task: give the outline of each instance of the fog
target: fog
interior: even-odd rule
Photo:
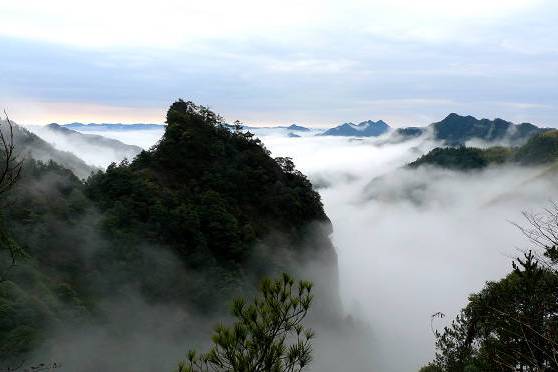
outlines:
[[[466,303],[468,295],[480,289],[487,280],[497,280],[511,271],[511,259],[530,246],[511,221],[522,223],[521,210],[542,208],[557,196],[553,183],[556,179],[542,169],[509,167],[493,168],[481,172],[463,173],[430,168],[411,170],[401,167],[437,144],[419,139],[399,144],[387,144],[384,139],[358,140],[343,138],[300,138],[264,137],[263,141],[275,156],[291,156],[300,170],[318,186],[328,215],[334,226],[333,239],[339,257],[340,290],[345,312],[369,324],[375,340],[370,346],[372,355],[382,360],[371,362],[383,371],[415,371],[433,357],[433,338],[430,321],[431,315],[439,311],[445,313],[449,322]],[[433,326],[440,329],[445,322],[436,321]]]
[[[434,342],[431,326],[431,315],[437,312],[445,313],[447,318],[433,322],[434,328],[442,328],[466,304],[468,295],[482,288],[486,281],[502,279],[511,269],[511,260],[529,247],[528,242],[510,221],[522,223],[521,211],[540,209],[557,197],[554,186],[556,175],[542,168],[524,168],[505,166],[467,173],[430,168],[408,169],[405,165],[440,144],[421,138],[396,144],[387,137],[375,139],[306,136],[299,138],[289,138],[284,132],[262,131],[258,134],[273,156],[287,156],[293,158],[297,168],[307,175],[321,194],[326,211],[333,223],[333,240],[338,254],[340,294],[344,313],[356,322],[341,333],[326,328],[318,329],[314,370],[362,370],[364,362],[371,371],[415,371],[433,358]],[[156,143],[162,133],[156,131],[110,132],[97,133],[146,148]],[[334,368],[330,351],[335,350],[337,355],[345,350],[347,360]],[[168,354],[176,356],[179,349],[186,350],[183,343]],[[175,338],[168,335],[164,345],[171,345]],[[102,344],[107,336],[95,334]],[[351,329],[365,331],[351,334]]]
[[[83,133],[95,134],[118,140],[124,143],[141,147],[144,149],[148,149],[154,145],[162,136],[164,132],[164,127],[160,129],[137,130],[135,131],[119,131],[115,130],[95,131],[84,131]]]
[[[83,132],[83,135],[64,128],[54,129],[47,126],[26,126],[27,129],[40,137],[51,145],[57,150],[70,152],[82,159],[85,163],[99,168],[104,169],[112,162],[119,162],[125,159],[132,159],[140,152],[143,144],[148,145],[152,141],[151,137],[157,138],[160,134],[150,136],[149,142],[141,143],[143,141],[128,141],[134,137],[142,137],[132,132],[127,138],[127,142],[122,141],[118,142],[116,136],[106,136],[101,133]],[[140,142],[137,146],[134,142]]]

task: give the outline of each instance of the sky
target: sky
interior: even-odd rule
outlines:
[[[500,117],[515,122],[527,121],[542,126],[558,127],[558,3],[554,0],[389,0],[283,0],[191,1],[185,0],[107,1],[38,0],[18,1],[0,0],[0,87],[0,104],[17,123],[32,124],[83,122],[163,122],[166,109],[178,97],[208,106],[223,115],[227,121],[239,120],[251,125],[281,125],[293,123],[326,128],[344,122],[383,119],[393,126],[425,125],[441,119],[451,112],[490,118]]]

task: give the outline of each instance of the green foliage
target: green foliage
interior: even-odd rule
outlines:
[[[513,272],[499,282],[489,282],[481,292],[470,297],[469,303],[451,324],[441,332],[436,332],[436,358],[430,367],[449,372],[472,371],[549,371],[558,369],[556,358],[558,350],[558,276],[555,272],[540,266],[530,251],[523,260],[519,259],[513,265]]]
[[[112,164],[105,172],[97,172],[85,184],[69,170],[51,161],[45,163],[31,159],[26,159],[19,183],[5,195],[6,207],[0,211],[0,249],[10,245],[26,256],[13,268],[8,254],[0,257],[1,270],[10,267],[8,279],[0,284],[0,350],[19,359],[45,341],[45,330],[62,323],[103,321],[102,302],[108,298],[126,296],[130,290],[138,291],[148,303],[174,304],[205,312],[220,311],[221,305],[237,294],[253,292],[256,284],[262,277],[291,267],[293,259],[307,259],[309,225],[315,221],[328,222],[319,197],[307,179],[296,170],[290,158],[273,159],[261,143],[250,134],[226,128],[219,117],[208,109],[188,102],[178,101],[169,109],[167,131],[160,143],[151,150],[143,152],[131,163]],[[316,250],[333,248],[317,238]],[[290,249],[285,259],[283,248]]]
[[[415,161],[409,164],[412,169],[427,164],[450,169],[461,170],[481,169],[488,165],[488,160],[483,155],[483,150],[475,148],[461,147],[455,148],[450,147],[446,148],[437,148],[424,155]]]
[[[423,165],[432,165],[444,168],[464,171],[469,170],[481,169],[491,164],[502,164],[511,160],[514,153],[513,149],[498,146],[485,149],[466,147],[459,147],[435,148],[427,154],[422,156],[408,165],[412,168],[417,168]]]
[[[558,160],[558,131],[554,130],[552,131],[546,131],[534,135],[522,146],[515,148],[510,148],[497,146],[484,149],[468,147],[457,147],[435,148],[408,165],[412,168],[417,168],[424,165],[431,165],[449,169],[460,170],[470,170],[481,169],[491,165],[495,165],[507,163],[525,165],[537,165],[546,164]]]
[[[554,130],[541,133],[534,136],[523,146],[518,149],[513,160],[521,164],[528,165],[533,165],[549,163],[558,159],[558,131]]]
[[[305,328],[302,322],[309,310],[312,302],[311,282],[300,281],[297,285],[290,276],[284,274],[278,280],[264,279],[259,294],[250,305],[242,299],[238,299],[233,302],[232,314],[237,320],[232,326],[218,325],[212,338],[214,345],[207,353],[198,355],[193,351],[188,352],[188,360],[179,363],[178,372],[211,371],[260,372],[300,371],[311,363],[311,341],[314,336],[312,330]]]
[[[141,153],[132,163],[112,164],[105,173],[99,173],[90,178],[87,184],[87,193],[100,207],[107,216],[105,223],[106,231],[114,235],[130,232],[140,237],[172,246],[191,262],[204,265],[208,254],[223,262],[241,262],[248,257],[255,242],[270,233],[271,226],[280,231],[289,232],[293,238],[302,238],[304,226],[311,221],[327,221],[319,196],[305,177],[295,169],[290,159],[272,159],[259,140],[253,138],[251,134],[231,130],[223,125],[222,119],[207,108],[179,100],[173,104],[167,113],[167,129],[161,141],[150,151]]]

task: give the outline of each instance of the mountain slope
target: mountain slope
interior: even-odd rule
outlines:
[[[319,313],[338,313],[336,253],[329,238],[331,227],[319,197],[308,181],[287,158],[272,159],[260,141],[245,133],[234,133],[222,126],[218,117],[208,109],[178,100],[168,111],[166,132],[159,145],[128,162],[110,166],[105,172],[99,171],[84,184],[66,169],[51,162],[46,165],[28,158],[21,181],[9,193],[7,206],[0,215],[0,232],[7,232],[28,255],[10,274],[10,281],[0,284],[0,307],[3,317],[0,326],[0,358],[6,352],[20,360],[36,347],[42,347],[42,355],[61,363],[69,370],[93,371],[118,369],[113,363],[116,358],[91,358],[92,343],[101,349],[124,345],[131,350],[151,353],[137,362],[128,360],[126,366],[136,371],[159,370],[140,363],[146,359],[166,368],[183,354],[161,353],[157,345],[164,342],[165,348],[183,349],[183,340],[197,330],[203,331],[196,318],[226,311],[226,304],[234,295],[251,293],[262,276],[284,271],[316,281],[316,303],[325,309]],[[167,328],[166,342],[159,338],[161,323]],[[0,249],[0,264],[7,258]]]
[[[91,173],[96,171],[97,168],[86,163],[71,152],[61,151],[56,149],[50,144],[35,134],[24,128],[14,123],[14,144],[21,157],[32,158],[40,161],[47,162],[51,160],[69,169],[77,176],[82,179],[87,178]],[[5,126],[6,122],[0,122],[0,126]]]
[[[126,158],[131,160],[143,150],[140,147],[126,144],[120,141],[102,136],[93,134],[82,133],[54,123],[46,126],[36,127],[30,128],[39,136],[60,149],[64,149],[76,154],[87,163],[94,164],[105,169],[111,162],[119,162]]]
[[[345,123],[333,128],[329,129],[319,135],[323,136],[343,136],[366,137],[376,137],[382,135],[390,130],[390,126],[381,120],[376,122],[369,120],[360,123],[356,125],[352,123]]]
[[[172,247],[193,268],[217,266],[235,277],[243,276],[237,270],[249,261],[257,261],[256,278],[282,267],[301,265],[308,261],[326,258],[331,269],[336,267],[335,252],[328,237],[331,227],[319,197],[306,177],[296,170],[289,159],[272,159],[259,140],[248,133],[230,131],[213,112],[189,102],[177,101],[168,110],[166,131],[160,142],[152,150],[141,153],[132,163],[109,167],[106,172],[92,177],[88,182],[88,193],[111,222],[110,234],[117,235],[124,229],[143,239]],[[237,285],[222,280],[220,286]],[[298,262],[288,263],[284,257],[290,257]]]
[[[514,160],[524,165],[530,165],[543,164],[553,162],[558,159],[558,129],[537,134],[529,139],[526,144],[520,147],[515,153]]]
[[[449,169],[462,170],[481,169],[493,164],[502,164],[507,163],[523,165],[542,165],[554,162],[558,160],[558,130],[540,132],[531,137],[523,146],[517,147],[502,147],[498,146],[485,149],[466,147],[462,147],[454,148],[450,147],[434,149],[408,165],[412,168],[416,168],[425,165],[431,165]]]

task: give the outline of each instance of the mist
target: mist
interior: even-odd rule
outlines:
[[[325,324],[319,307],[315,307],[311,322],[317,333],[313,370],[370,370],[380,372],[416,371],[432,359],[435,350],[430,317],[437,312],[445,313],[446,318],[432,323],[437,330],[451,321],[466,303],[469,295],[481,289],[487,280],[498,280],[511,271],[511,260],[529,248],[528,242],[510,221],[522,223],[521,211],[540,209],[557,197],[552,184],[557,179],[544,168],[501,166],[473,172],[459,172],[427,167],[411,169],[404,166],[440,144],[425,137],[399,142],[388,135],[378,138],[323,137],[311,135],[290,139],[285,131],[255,131],[273,155],[291,157],[300,171],[307,175],[321,195],[327,213],[333,224],[332,238],[338,257],[338,284],[344,320],[339,326]],[[212,326],[227,317],[225,310],[219,315],[207,316],[191,313],[178,306],[157,306],[149,303],[133,287],[104,302],[102,308],[108,316],[105,323],[74,328],[66,326],[53,330],[51,349],[37,353],[37,360],[65,360],[65,369],[79,365],[84,370],[94,370],[104,365],[90,355],[102,355],[119,349],[119,355],[107,356],[111,366],[126,370],[148,371],[157,366],[173,367],[190,346],[208,346]],[[147,149],[156,144],[162,133],[144,130],[123,132],[111,131],[96,133]],[[318,266],[298,274],[336,289]],[[178,259],[171,255],[154,264],[173,267],[166,276],[169,281],[180,271],[171,263]],[[127,364],[130,355],[139,355],[137,363]],[[153,347],[153,340],[158,340],[158,347]]]
[[[369,342],[369,353],[381,360],[370,360],[370,365],[381,371],[415,371],[433,358],[434,342],[430,321],[433,313],[441,312],[447,315],[444,321],[437,320],[433,325],[439,329],[449,322],[466,303],[469,295],[481,289],[486,281],[500,279],[511,271],[511,260],[530,247],[527,241],[510,221],[522,223],[521,211],[540,209],[557,196],[552,184],[556,180],[541,168],[500,167],[469,173],[430,168],[408,169],[403,166],[439,144],[421,139],[392,145],[385,138],[360,140],[322,137],[288,139],[270,136],[261,138],[274,156],[291,156],[298,167],[319,189],[327,213],[333,223],[333,241],[338,254],[340,291],[345,313],[369,325],[373,337]]]

